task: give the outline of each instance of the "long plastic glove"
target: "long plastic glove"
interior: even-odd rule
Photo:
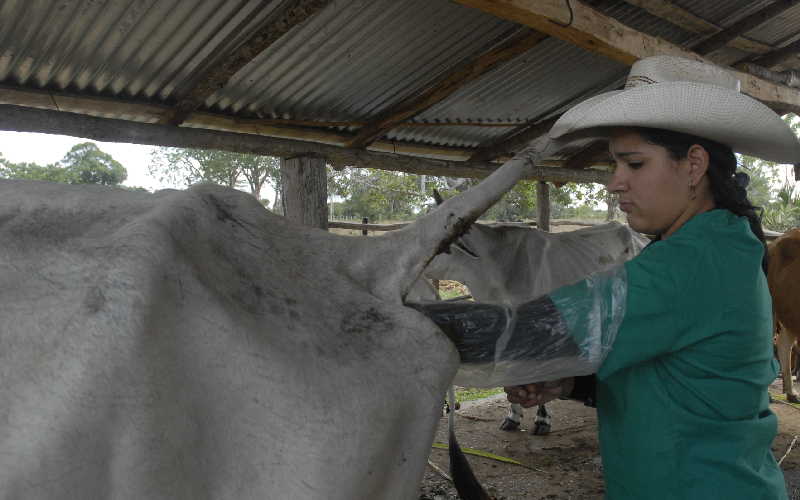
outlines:
[[[408,304],[430,317],[453,341],[459,351],[462,363],[454,383],[458,385],[473,387],[489,387],[518,385],[596,373],[610,349],[624,316],[627,293],[627,283],[624,266],[620,265],[607,271],[595,274],[575,284],[560,288],[535,300],[512,307],[495,304],[468,302],[433,302]]]

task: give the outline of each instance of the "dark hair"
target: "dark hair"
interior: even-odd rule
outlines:
[[[646,142],[665,148],[674,160],[680,160],[686,158],[690,147],[695,144],[702,146],[709,153],[709,167],[707,171],[711,191],[716,207],[729,210],[737,215],[747,217],[749,221],[751,231],[765,245],[765,250],[762,265],[763,271],[767,273],[767,262],[766,243],[762,227],[760,214],[761,208],[753,205],[747,197],[746,188],[749,182],[749,177],[743,172],[736,172],[737,160],[731,148],[714,141],[679,132],[649,128],[637,128],[636,130]]]

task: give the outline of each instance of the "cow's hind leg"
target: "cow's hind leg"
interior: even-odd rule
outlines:
[[[516,431],[519,429],[521,421],[523,417],[523,409],[519,404],[513,403],[510,406],[508,414],[502,423],[501,422],[500,430],[507,431]]]
[[[549,433],[551,429],[551,417],[545,405],[543,404],[538,407],[534,423],[533,435],[544,435]]]
[[[791,369],[791,352],[795,339],[794,332],[789,331],[783,324],[778,339],[778,354],[781,367],[781,371],[783,379],[783,387],[788,401],[797,403],[800,402],[797,395],[793,389],[793,385]]]

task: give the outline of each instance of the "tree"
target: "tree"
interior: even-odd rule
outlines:
[[[447,186],[443,178],[430,176],[423,177],[415,174],[371,169],[346,168],[340,171],[329,170],[329,194],[345,198],[337,211],[343,215],[360,218],[367,217],[373,220],[406,220],[415,218],[432,199],[431,192],[434,187],[445,190]]]
[[[0,178],[13,179],[39,180],[46,181],[67,183],[69,181],[67,172],[56,164],[51,164],[43,166],[35,163],[24,162],[22,163],[13,163],[4,159],[0,159]]]
[[[125,168],[108,154],[100,150],[94,143],[86,142],[74,146],[59,163],[44,165],[29,162],[15,163],[9,161],[0,155],[0,178],[38,180],[75,184],[98,184],[115,186],[126,180],[127,172]]]
[[[278,190],[280,179],[280,163],[278,158],[273,157],[204,149],[160,147],[153,151],[149,168],[150,173],[161,181],[170,183],[176,186],[183,187],[202,182],[212,183],[232,188],[240,188],[247,184],[252,195],[258,198],[264,185],[269,184]]]
[[[110,186],[115,186],[122,183],[127,177],[127,170],[110,155],[102,151],[94,143],[86,142],[75,145],[59,163],[66,173],[67,182],[74,184],[98,184]]]
[[[750,180],[747,189],[748,198],[753,205],[765,208],[770,204],[772,196],[772,184],[776,182],[776,178],[778,171],[777,165],[774,163],[747,156],[741,156],[741,170],[748,174]]]

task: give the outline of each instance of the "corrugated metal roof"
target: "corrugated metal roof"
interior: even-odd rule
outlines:
[[[416,120],[425,122],[438,121],[470,122],[475,121],[516,122],[522,125],[556,109],[562,104],[579,96],[588,97],[587,92],[598,87],[603,87],[623,77],[626,70],[625,66],[589,52],[562,41],[550,38],[492,72],[458,90],[453,95],[419,115]],[[462,130],[466,127],[452,127],[445,130],[423,131],[407,128],[393,130],[389,137],[399,140],[427,140],[434,144],[471,147],[506,133],[505,129],[479,127]]]
[[[144,0],[136,2],[121,0],[87,0],[55,2],[48,1],[8,0],[0,3],[0,19],[16,19],[15,23],[0,23],[0,81],[17,85],[127,97],[141,97],[162,101],[168,100],[178,87],[192,81],[198,69],[210,55],[236,45],[269,16],[270,10],[264,8],[265,3],[254,0]]]
[[[399,127],[392,130],[387,134],[386,139],[394,141],[408,141],[434,145],[448,146],[475,147],[482,143],[505,134],[515,129],[517,127],[498,127],[440,126],[438,127]]]
[[[798,38],[798,33],[800,30],[800,4],[785,11],[781,14],[748,32],[748,36],[767,44],[774,45],[783,45],[791,42]]]
[[[284,36],[238,71],[226,86],[206,100],[207,109],[227,115],[325,121],[369,121],[384,110],[420,92],[461,63],[472,59],[527,29],[477,10],[444,0],[333,0],[328,6]],[[66,91],[81,96],[101,96],[170,105],[195,85],[199,78],[255,32],[272,22],[272,18],[285,4],[285,0],[0,0],[0,84],[16,88]],[[553,38],[546,41],[470,83],[413,119],[422,122],[476,122],[529,123],[622,79],[625,66]],[[437,127],[398,127],[385,134],[390,140],[459,147],[475,147],[510,131],[510,127],[445,126]],[[697,36],[622,0],[594,3],[606,14],[637,30],[683,45]],[[772,2],[768,0],[673,0],[677,5],[717,25],[728,25]],[[753,30],[749,35],[767,43],[788,40],[800,24],[800,6]],[[105,113],[101,105],[91,113]]]
[[[726,27],[733,23],[773,2],[773,0],[715,0],[711,1],[705,0],[671,0],[674,4],[711,23],[722,27]]]
[[[645,10],[625,2],[620,1],[601,5],[599,10],[608,16],[616,19],[628,26],[641,32],[662,38],[676,45],[682,45],[692,38],[696,37],[696,35],[682,28],[651,14]]]
[[[374,0],[350,2],[342,1],[335,2],[293,33],[265,51],[235,75],[227,86],[206,102],[215,109],[225,112],[246,111],[273,118],[335,117],[341,120],[360,120],[368,118],[425,87],[427,83],[462,60],[482,53],[520,30],[518,26],[478,11],[448,2]]]

